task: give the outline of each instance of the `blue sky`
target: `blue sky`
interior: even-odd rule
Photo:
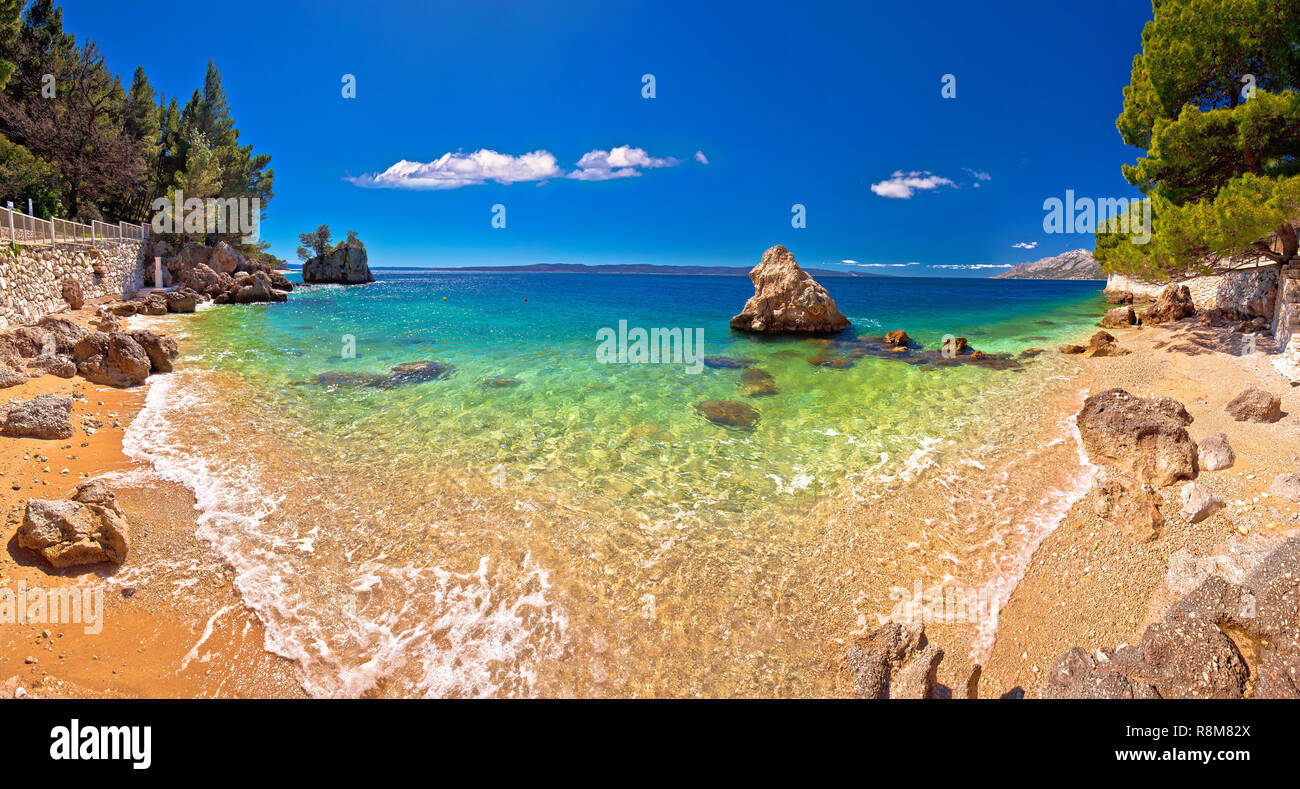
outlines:
[[[156,2],[70,0],[63,5],[67,30],[95,38],[124,80],[141,64],[157,89],[186,98],[201,82],[209,56],[220,68],[243,141],[272,156],[276,190],[262,232],[276,254],[294,261],[298,233],[327,222],[338,236],[353,228],[367,244],[372,266],[443,266],[572,262],[751,266],[771,244],[784,243],[804,266],[845,268],[906,275],[985,276],[1004,269],[951,267],[1007,265],[1093,244],[1090,236],[1044,234],[1042,201],[1071,189],[1083,197],[1133,197],[1119,167],[1140,153],[1122,144],[1114,125],[1149,5],[1131,0],[1063,4],[1032,2],[827,3],[701,2],[370,2],[265,0],[167,6],[182,33],[161,35]],[[377,177],[402,160],[419,163],[407,177]],[[941,97],[943,74],[956,76],[956,99]],[[807,227],[791,227],[792,205],[806,206]],[[356,99],[342,98],[344,74],[356,75]],[[642,98],[643,74],[654,74],[656,98]],[[505,205],[506,227],[492,228],[493,205]]]

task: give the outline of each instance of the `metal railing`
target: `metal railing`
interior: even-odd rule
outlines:
[[[148,225],[121,222],[112,224],[95,220],[89,225],[55,217],[48,220],[32,216],[0,205],[0,240],[27,245],[50,245],[70,243],[96,244],[102,241],[127,240],[142,240],[149,235]]]

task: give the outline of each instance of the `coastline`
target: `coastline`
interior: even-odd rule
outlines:
[[[823,641],[820,675],[796,683],[752,688],[746,695],[778,695],[785,686],[813,695],[849,695],[840,661],[844,643],[875,627],[910,582],[944,583],[959,575],[974,577],[998,608],[995,629],[963,623],[926,623],[931,640],[948,651],[937,678],[956,697],[963,697],[974,676],[981,697],[1032,693],[1044,670],[1068,648],[1131,644],[1160,612],[1151,610],[1162,589],[1169,556],[1183,548],[1204,556],[1241,530],[1276,534],[1300,525],[1296,506],[1258,497],[1291,459],[1271,437],[1276,428],[1297,432],[1294,416],[1278,426],[1236,424],[1221,410],[1225,402],[1250,383],[1281,389],[1268,357],[1211,351],[1219,331],[1192,321],[1115,331],[1131,356],[1072,360],[1026,429],[982,458],[948,464],[961,473],[937,479],[921,456],[913,477],[894,480],[868,498],[855,492],[851,474],[842,494],[826,497],[797,528],[816,540],[775,585],[773,611],[800,603],[791,628]],[[44,375],[10,391],[10,396],[83,392],[75,413],[76,435],[63,443],[19,440],[19,450],[4,460],[2,498],[12,531],[26,497],[66,497],[80,479],[108,475],[133,526],[134,544],[126,565],[109,577],[104,632],[92,636],[75,627],[34,624],[7,629],[0,647],[0,681],[21,685],[31,696],[125,697],[306,696],[296,664],[265,649],[266,629],[237,592],[233,570],[201,539],[195,494],[183,485],[163,480],[122,446],[127,429],[140,418],[153,387],[172,385],[170,378],[154,379],[140,389],[122,390]],[[1082,461],[1073,419],[1085,394],[1118,385],[1142,396],[1172,395],[1186,404],[1197,420],[1190,429],[1196,440],[1224,429],[1244,451],[1236,467],[1207,475],[1230,507],[1191,527],[1176,515],[1178,485],[1163,490],[1168,522],[1154,543],[1136,543],[1090,513],[1091,467]],[[948,518],[988,519],[990,512],[1007,521],[1007,529],[988,535],[990,544],[1008,549],[992,559],[954,552],[934,525]],[[92,573],[51,575],[19,559],[11,538],[9,554],[0,565],[0,583],[75,584],[99,577]],[[1015,480],[974,511],[961,512],[959,490],[974,490],[1000,476]],[[810,576],[817,599],[785,594],[800,573]],[[1283,393],[1284,412],[1300,414],[1300,396],[1289,387]],[[87,435],[86,419],[96,419],[104,426]]]
[[[93,587],[103,590],[102,630],[91,634],[83,624],[16,623],[0,629],[0,693],[12,699],[20,687],[28,698],[79,698],[302,697],[291,663],[264,650],[262,624],[241,602],[224,567],[214,560],[193,562],[209,551],[195,536],[197,524],[194,493],[184,487],[158,479],[145,465],[127,455],[122,442],[128,428],[140,416],[156,377],[137,389],[121,389],[94,384],[80,377],[66,379],[45,375],[4,391],[7,398],[28,398],[43,394],[74,397],[74,435],[67,440],[5,439],[15,449],[0,457],[0,503],[6,515],[7,550],[0,560],[0,585],[44,589]],[[102,477],[109,479],[132,530],[132,550],[122,568],[96,566],[53,571],[17,544],[15,534],[27,498],[65,499],[82,480]],[[185,557],[188,594],[182,596],[157,569],[180,558]],[[80,311],[61,313],[85,326],[98,303],[89,303]],[[222,656],[219,670],[209,661],[212,653]]]

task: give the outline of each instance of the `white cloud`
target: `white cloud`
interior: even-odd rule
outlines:
[[[658,158],[650,156],[642,149],[624,145],[607,151],[595,150],[587,153],[577,163],[577,169],[567,173],[559,167],[555,156],[548,151],[540,150],[516,156],[483,149],[470,153],[447,153],[433,162],[399,161],[383,172],[347,178],[353,184],[366,187],[432,190],[450,189],[493,182],[506,185],[521,182],[540,182],[560,177],[588,181],[598,181],[637,176],[644,169],[676,166],[680,161],[673,158]]]
[[[955,186],[954,182],[947,178],[935,175],[927,171],[915,171],[905,172],[900,170],[894,172],[888,180],[873,184],[870,188],[872,192],[880,196],[893,199],[910,199],[918,190],[923,191],[933,190],[943,186]]]
[[[968,173],[978,181],[987,181],[991,180],[991,176],[988,172],[980,171],[966,167],[961,168]]]
[[[852,260],[842,260],[841,263],[859,267],[902,267],[922,265],[916,262],[900,263],[862,263]]]
[[[709,161],[703,152],[698,150],[694,155],[694,159],[698,162],[702,164],[708,165]]]
[[[1038,244],[1037,240],[1033,242],[1018,242],[1012,245],[1013,248],[1022,249],[1034,249]]]
[[[677,166],[680,162],[676,158],[653,158],[642,149],[624,145],[607,151],[597,150],[586,153],[577,163],[578,169],[568,174],[569,178],[588,181],[599,181],[639,176],[642,169],[647,169]]]
[[[1013,264],[932,264],[930,268],[949,269],[957,269],[970,270],[1000,268],[1011,268]]]
[[[481,148],[473,153],[447,153],[435,161],[426,163],[401,160],[383,172],[349,179],[352,183],[363,186],[416,189],[450,189],[492,181],[503,184],[545,180],[563,175],[554,156],[547,151],[539,150],[516,157]]]

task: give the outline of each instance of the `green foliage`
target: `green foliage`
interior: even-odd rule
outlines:
[[[329,226],[322,224],[314,232],[299,234],[300,245],[297,250],[297,255],[304,262],[313,258],[323,256],[331,252],[334,248],[331,243],[332,237]],[[349,233],[350,240],[355,234]]]
[[[26,210],[26,201],[31,198],[36,215],[46,219],[58,208],[58,178],[56,168],[49,163],[35,156],[26,148],[0,136],[0,195],[11,196],[18,208]]]
[[[0,133],[53,168],[53,181],[45,181],[55,190],[59,209],[74,218],[109,217],[131,221],[150,221],[153,201],[182,189],[186,197],[259,198],[264,210],[274,192],[270,156],[253,154],[252,145],[242,145],[217,66],[209,60],[202,85],[184,106],[155,91],[142,67],[135,70],[128,89],[123,88],[121,79],[106,67],[97,46],[89,38],[80,44],[62,28],[62,10],[51,0],[0,0]],[[226,240],[250,252],[255,248],[242,244],[238,231],[203,233],[204,243]],[[10,8],[26,7],[20,24],[5,25]],[[12,76],[4,83],[4,63],[13,63]],[[10,189],[0,199],[7,199],[19,193]],[[46,75],[54,75],[54,96]]]
[[[1135,164],[1122,166],[1124,177],[1151,199],[1154,219],[1151,243],[1138,244],[1129,237],[1098,232],[1095,256],[1106,270],[1159,278],[1188,273],[1209,273],[1263,257],[1280,264],[1296,258],[1295,222],[1300,216],[1300,9],[1295,0],[1153,0],[1154,18],[1143,30],[1143,51],[1134,58],[1130,83],[1124,90],[1124,109],[1116,125],[1126,143],[1146,150]],[[1243,96],[1243,89],[1253,85],[1253,96]]]

